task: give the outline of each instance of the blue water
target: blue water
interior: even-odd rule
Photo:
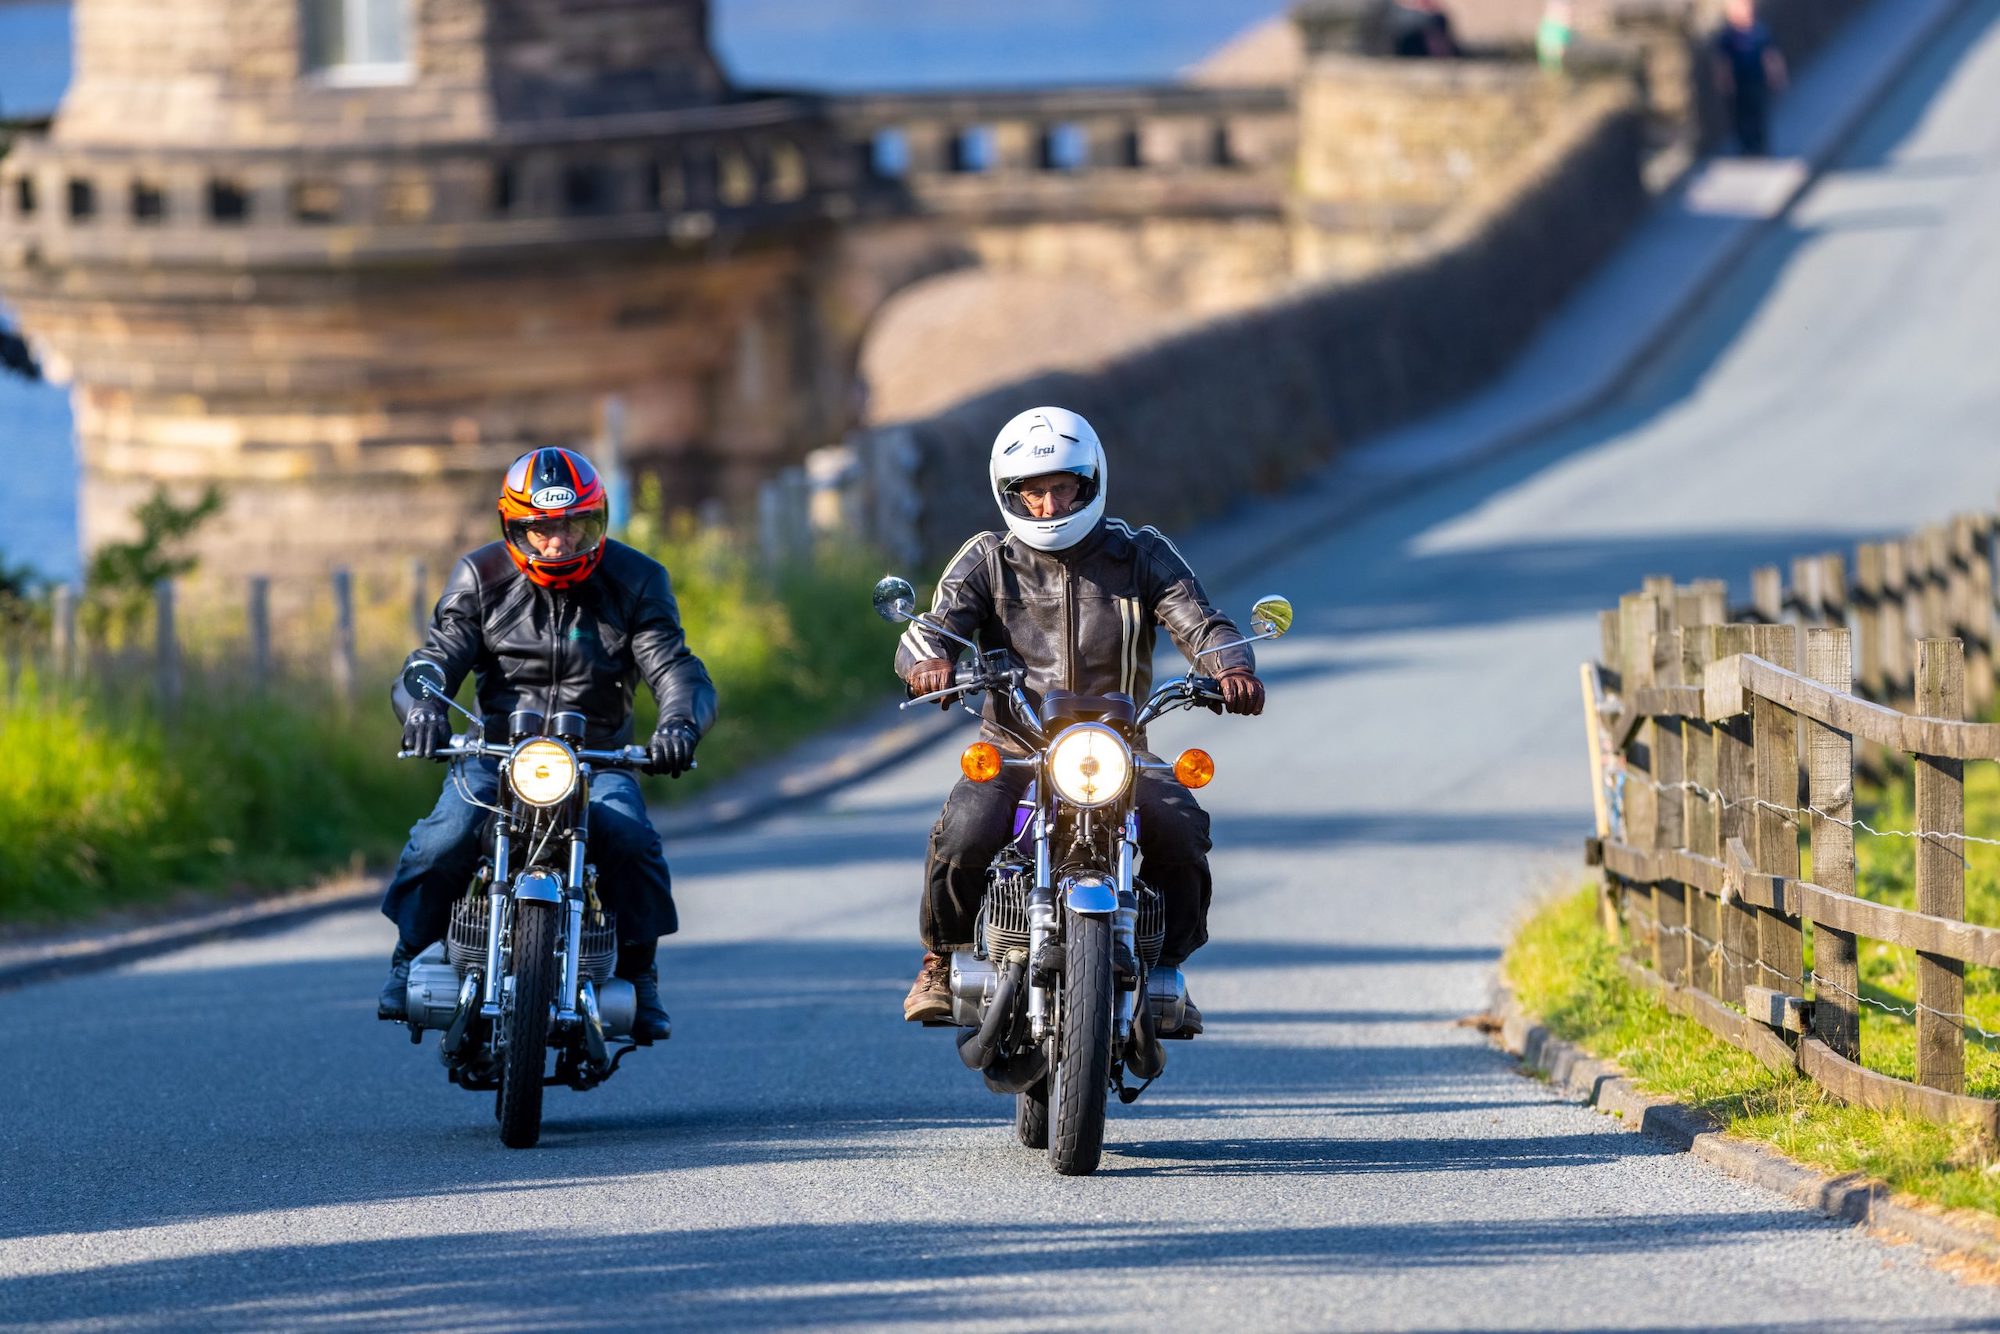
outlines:
[[[735,83],[751,87],[802,87],[835,90],[1133,82],[1165,80],[1253,24],[1285,9],[1284,0],[920,0],[712,0],[711,13],[716,46]],[[75,465],[66,393],[0,372],[0,473],[9,491],[0,533],[0,562],[28,562],[50,577],[73,578],[78,568]],[[68,80],[71,56],[67,3],[0,4],[0,116],[45,114],[54,108]]]

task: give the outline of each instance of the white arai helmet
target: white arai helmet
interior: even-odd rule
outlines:
[[[1106,459],[1098,434],[1082,416],[1060,407],[1038,407],[1021,413],[1007,422],[995,439],[990,460],[990,477],[993,495],[1011,532],[1026,544],[1040,551],[1063,551],[1087,537],[1099,524],[1105,509]],[[1083,480],[1076,507],[1070,513],[1048,520],[1034,518],[1014,490],[1022,480],[1055,472],[1071,472]]]

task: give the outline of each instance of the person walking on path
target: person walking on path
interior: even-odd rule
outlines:
[[[1715,79],[1718,90],[1730,108],[1734,136],[1744,156],[1764,156],[1768,151],[1769,98],[1785,89],[1788,79],[1787,66],[1767,27],[1757,18],[1755,0],[1728,0],[1724,23],[1714,42]]]

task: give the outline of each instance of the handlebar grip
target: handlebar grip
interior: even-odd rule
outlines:
[[[1190,690],[1195,693],[1220,696],[1221,690],[1219,682],[1216,678],[1208,676],[1193,676],[1187,679]]]

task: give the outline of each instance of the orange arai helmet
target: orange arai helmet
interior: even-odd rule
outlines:
[[[507,471],[498,505],[504,542],[514,562],[529,580],[552,591],[572,588],[590,575],[602,559],[608,521],[608,501],[604,487],[590,462],[574,450],[550,447],[535,449],[517,459]]]

